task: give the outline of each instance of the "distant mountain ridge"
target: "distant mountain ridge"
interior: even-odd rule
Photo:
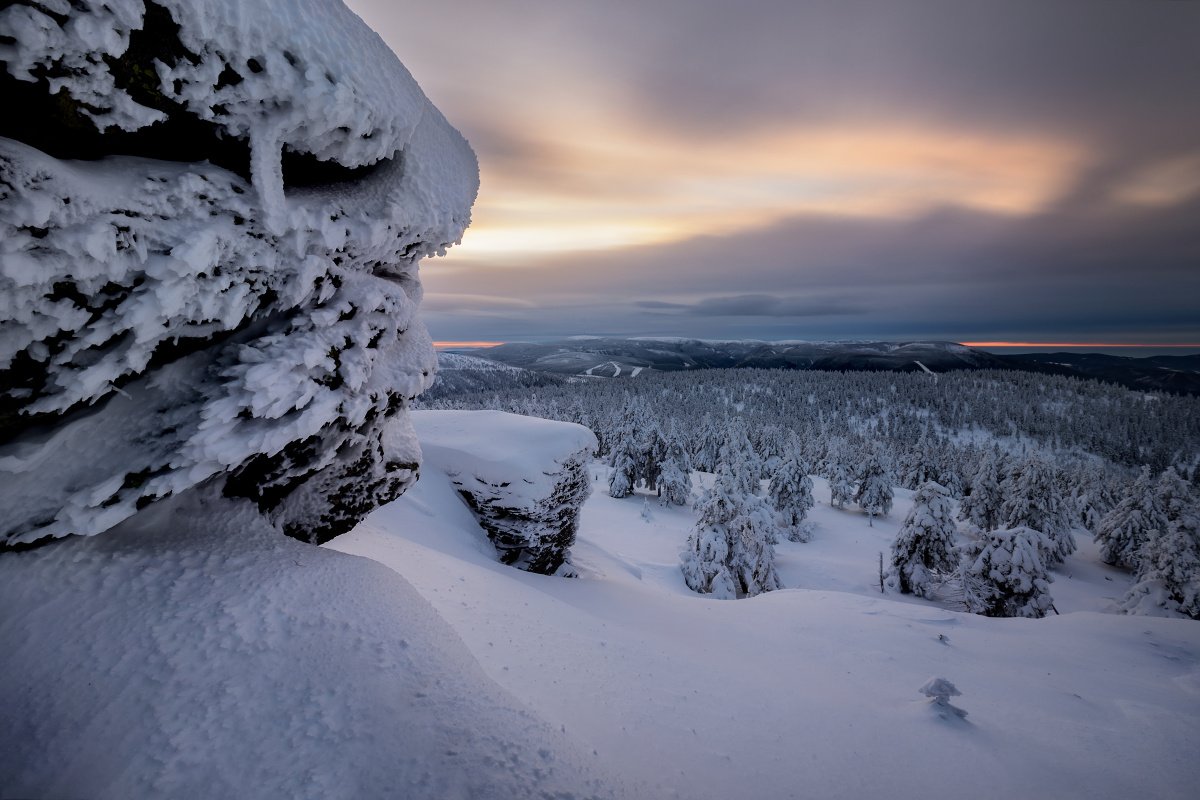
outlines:
[[[1172,356],[1130,357],[1093,353],[1058,353],[1031,353],[998,356],[1009,368],[1095,379],[1114,383],[1136,389],[1162,391],[1183,394],[1200,394],[1200,354]]]
[[[1001,355],[956,343],[935,341],[891,342],[836,341],[816,342],[717,341],[681,338],[575,337],[546,343],[509,343],[487,348],[474,348],[457,351],[482,359],[529,370],[560,375],[596,377],[634,377],[644,370],[678,371],[691,369],[742,368],[861,371],[942,372],[966,369],[1010,369],[1098,379],[1138,389],[1200,394],[1200,354],[1135,358],[1097,354],[1060,353]]]

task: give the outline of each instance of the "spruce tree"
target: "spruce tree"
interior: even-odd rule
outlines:
[[[775,568],[774,533],[769,510],[763,498],[752,490],[758,480],[749,474],[745,454],[750,446],[741,432],[735,429],[718,457],[717,473],[712,488],[706,491],[697,505],[697,522],[681,556],[681,568],[686,584],[695,591],[725,598],[754,595],[781,587]]]
[[[798,439],[794,435],[771,480],[769,490],[769,499],[776,512],[780,526],[786,533],[790,541],[808,541],[809,535],[804,523],[807,513],[815,504],[812,492],[813,486],[806,467],[801,459]]]
[[[1182,511],[1178,518],[1169,522],[1166,531],[1152,533],[1142,547],[1136,581],[1124,599],[1123,605],[1127,613],[1161,613],[1161,609],[1172,615],[1180,615],[1200,620],[1200,522],[1193,508],[1192,512]]]
[[[1005,497],[1000,512],[1001,525],[1010,529],[1026,527],[1042,532],[1047,549],[1043,555],[1047,567],[1061,563],[1076,547],[1069,517],[1059,496],[1054,473],[1044,461],[1031,455],[1005,481],[1002,487]]]
[[[1189,484],[1181,478],[1174,467],[1168,466],[1161,474],[1155,486],[1155,492],[1158,504],[1165,515],[1168,522],[1174,521],[1179,519],[1191,510],[1196,499]]]
[[[1035,529],[1020,527],[990,531],[968,549],[961,567],[964,599],[967,609],[973,613],[994,617],[1043,617],[1053,605],[1048,586],[1052,579],[1048,573],[1043,558],[1049,543],[1045,534]]]
[[[993,453],[988,453],[980,464],[972,483],[971,493],[963,498],[960,507],[960,517],[983,531],[994,530],[1000,526],[1000,511],[1003,501],[1003,497],[1001,489],[997,456]]]
[[[844,508],[845,504],[853,500],[854,490],[854,485],[849,468],[842,458],[840,454],[836,454],[832,463],[829,475],[830,499],[831,506],[838,508]]]
[[[666,456],[667,444],[657,425],[651,423],[645,430],[640,440],[636,477],[648,491],[661,494],[658,484],[662,469],[662,463]]]
[[[609,485],[609,495],[614,498],[623,498],[633,493],[637,473],[638,459],[638,453],[631,437],[627,436],[614,443],[613,447]]]
[[[1169,489],[1183,487],[1185,494],[1179,495],[1164,490],[1156,499],[1171,510],[1164,515],[1165,529],[1148,531],[1139,553],[1136,582],[1124,599],[1123,604],[1128,613],[1162,613],[1155,610],[1162,609],[1169,613],[1200,619],[1200,509],[1191,497],[1186,484],[1181,482],[1172,468],[1164,472],[1166,487],[1161,479],[1158,488]]]
[[[1145,465],[1118,505],[1102,519],[1096,529],[1095,538],[1100,545],[1100,556],[1105,563],[1129,569],[1137,569],[1142,546],[1153,533],[1165,530],[1167,520],[1159,501],[1149,467]]]
[[[952,512],[952,503],[948,492],[941,484],[927,482],[921,485],[914,496],[912,509],[905,520],[892,547],[892,572],[896,577],[901,592],[914,594],[921,597],[930,597],[933,587],[933,579],[937,574],[953,572],[958,563],[954,542],[956,530]]]
[[[892,479],[878,455],[872,454],[865,463],[860,476],[859,485],[854,497],[855,502],[868,514],[869,524],[873,526],[873,518],[877,515],[885,516],[890,511],[893,501]]]
[[[687,456],[681,445],[677,443],[672,443],[668,445],[666,456],[662,464],[662,469],[658,482],[658,487],[662,498],[662,502],[681,506],[686,505],[690,497],[691,487],[690,472],[687,468]]]

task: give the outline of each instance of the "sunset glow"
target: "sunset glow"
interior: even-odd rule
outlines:
[[[1053,343],[1037,342],[981,341],[983,342],[961,342],[965,346],[985,349],[992,348],[1089,348],[1102,349],[1125,348],[1156,349],[1191,349],[1200,350],[1200,343],[1116,343],[1094,342],[1057,342]]]
[[[1063,142],[991,135],[973,131],[897,126],[868,130],[806,127],[715,141],[633,133],[627,121],[607,129],[583,131],[566,125],[532,144],[544,163],[537,172],[483,163],[481,191],[472,226],[452,256],[453,261],[480,261],[666,243],[703,235],[734,235],[798,215],[904,219],[947,205],[1004,215],[1036,214],[1063,194],[1089,159],[1084,150]]]

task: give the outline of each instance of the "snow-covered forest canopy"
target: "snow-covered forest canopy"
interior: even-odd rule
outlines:
[[[1200,398],[1134,391],[1094,381],[1002,371],[948,373],[830,372],[742,369],[642,373],[625,379],[547,378],[513,370],[475,369],[454,358],[454,378],[422,397],[421,405],[439,408],[492,408],[582,424],[597,432],[600,454],[611,466],[609,495],[623,498],[638,485],[661,495],[662,476],[690,469],[717,474],[709,495],[698,501],[698,527],[681,564],[690,587],[730,598],[777,588],[771,546],[781,535],[798,542],[808,537],[803,518],[812,504],[810,472],[828,481],[830,505],[856,504],[873,520],[891,510],[894,486],[917,491],[912,514],[895,543],[890,573],[899,590],[932,597],[931,572],[969,610],[997,616],[1042,616],[1053,609],[1048,572],[1076,549],[1076,531],[1102,543],[1105,561],[1133,570],[1138,580],[1124,601],[1126,610],[1200,617],[1200,540],[1190,534],[1198,519],[1196,486],[1200,485]],[[772,523],[760,509],[763,481],[779,515]],[[950,503],[956,500],[965,540],[958,543]],[[1174,513],[1152,511],[1174,502]],[[1131,505],[1152,510],[1133,514]]]
[[[632,417],[642,426],[663,428],[668,418],[687,441],[700,469],[711,462],[712,438],[730,416],[744,419],[761,453],[778,456],[792,432],[812,462],[817,464],[833,449],[861,452],[867,446],[887,451],[900,484],[913,489],[923,475],[939,477],[944,485],[961,489],[984,453],[996,450],[1014,456],[1033,451],[1052,459],[1058,469],[1089,477],[1095,491],[1126,480],[1145,464],[1156,474],[1171,465],[1188,480],[1200,481],[1200,397],[1139,392],[1098,382],[1006,371],[951,372],[938,375],[884,372],[794,372],[783,370],[715,369],[696,372],[646,372],[626,380],[571,380],[536,372],[476,371],[466,380],[459,369],[450,384],[436,383],[417,403],[428,408],[494,408],[586,424],[598,433],[603,455],[622,420]]]

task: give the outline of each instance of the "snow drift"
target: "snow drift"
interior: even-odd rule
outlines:
[[[486,676],[458,636],[404,578],[371,561],[291,541],[265,523],[248,502],[226,500],[203,488],[159,503],[104,536],[66,541],[0,558],[0,637],[5,657],[0,662],[0,797],[495,798],[607,796],[620,790],[578,747]]]
[[[431,382],[436,358],[416,310],[422,298],[417,264],[461,239],[479,182],[475,156],[378,36],[336,0],[243,3],[226,0],[47,0],[6,5],[0,12],[0,83],[25,112],[0,123],[0,500],[0,545],[105,531],[149,503],[220,475],[228,495],[247,497],[293,537],[319,542],[346,530],[372,508],[398,495],[415,477],[420,455],[406,417],[406,404]]]

